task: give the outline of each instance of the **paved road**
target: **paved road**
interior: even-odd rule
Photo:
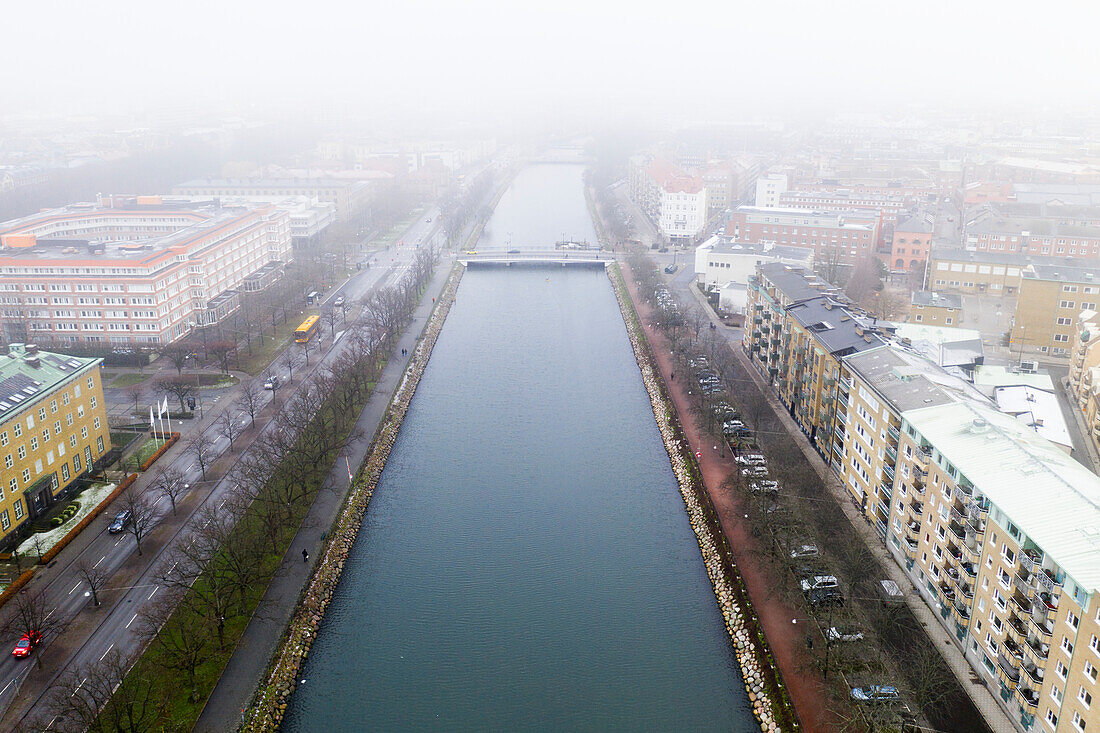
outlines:
[[[69,670],[78,669],[102,659],[112,649],[125,652],[135,648],[138,642],[133,633],[137,612],[160,592],[154,578],[165,550],[173,546],[190,517],[203,505],[224,503],[230,481],[204,482],[194,457],[177,445],[160,461],[181,471],[192,489],[180,502],[179,516],[173,516],[167,501],[160,502],[155,525],[159,525],[143,543],[144,555],[137,559],[135,541],[131,534],[111,535],[105,531],[113,512],[109,511],[62,553],[52,567],[41,569],[28,587],[31,591],[45,587],[49,604],[57,604],[53,611],[77,622],[61,639],[46,639],[40,651],[47,668],[35,676],[36,685],[20,694],[23,681],[36,669],[33,659],[18,660],[6,654],[0,662],[0,729],[15,730],[19,722],[40,712],[43,688]],[[330,296],[331,300],[341,293],[351,303],[375,286],[394,284],[408,268],[416,250],[416,239],[431,236],[433,225],[421,220],[412,225],[404,238],[405,244],[376,255],[379,263],[357,274]],[[84,612],[91,602],[73,564],[83,557],[114,574],[107,585],[116,591],[101,594],[105,606]],[[240,389],[223,394],[215,405],[208,405],[205,417],[190,429],[191,434],[204,430],[213,441],[210,463],[228,451],[228,440],[217,432],[214,421]],[[345,348],[336,332],[336,349],[329,335],[322,331],[319,340],[327,352],[322,360],[311,356],[308,374],[330,362]],[[275,360],[268,372],[288,376],[285,362],[289,349]],[[264,426],[239,438],[235,446],[241,452],[243,442],[262,433]],[[248,417],[236,407],[228,407],[245,423]],[[149,475],[143,475],[137,484],[139,488],[151,482]],[[304,374],[296,369],[294,374],[300,388]],[[14,645],[15,637],[0,639],[0,644]],[[271,393],[264,392],[265,407],[271,402]],[[85,617],[93,614],[99,617],[90,622]]]

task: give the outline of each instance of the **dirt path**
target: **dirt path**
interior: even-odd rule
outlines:
[[[755,542],[738,501],[730,492],[722,489],[722,484],[736,465],[728,450],[721,453],[715,449],[715,441],[701,431],[693,417],[690,399],[683,380],[671,381],[669,377],[675,368],[667,341],[653,325],[653,309],[640,299],[630,267],[620,259],[626,283],[679,416],[681,425],[694,451],[701,456],[698,460],[708,493],[719,515],[723,531],[732,549],[746,586],[798,715],[806,731],[827,731],[824,692],[815,674],[805,671],[810,660],[805,653],[805,625],[792,624],[792,619],[804,617],[804,613],[782,602],[770,589],[778,583],[791,583],[790,577],[777,578],[754,560],[752,548]]]

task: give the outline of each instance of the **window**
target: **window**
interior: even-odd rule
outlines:
[[[9,441],[9,437],[7,431],[3,431],[5,432],[0,433],[0,446],[6,446]]]
[[[74,422],[72,413],[71,412],[67,414],[66,419],[66,424],[67,426],[71,426]]]
[[[46,418],[46,408],[45,406],[41,406],[38,412],[40,420],[45,420]]]
[[[8,510],[5,509],[0,515],[0,526],[5,530],[9,529],[11,524]]]
[[[1058,720],[1057,716],[1054,714],[1053,710],[1049,709],[1048,708],[1046,716],[1046,721],[1050,724],[1052,728],[1057,728]]]
[[[1066,620],[1067,624],[1075,630],[1077,631],[1080,619],[1073,612],[1068,612]]]
[[[15,437],[18,437],[22,435],[22,427],[21,423],[16,423],[13,427],[13,432]]]
[[[67,463],[63,463],[61,467],[62,480],[68,481],[70,477],[70,473],[69,468]]]
[[[36,436],[32,436],[30,441],[31,451],[37,451],[39,447],[38,440]]]
[[[24,445],[19,445],[17,449],[18,454],[20,459],[25,459],[27,454],[26,449]]]
[[[17,499],[14,504],[14,515],[17,520],[22,518],[24,512],[23,508],[22,499]]]
[[[1097,668],[1090,662],[1086,661],[1083,669],[1085,674],[1089,677],[1092,682],[1096,682],[1098,674]]]
[[[90,407],[94,409],[95,408],[97,407],[97,398],[93,395],[90,399]]]
[[[1085,731],[1086,725],[1079,712],[1074,711],[1072,721],[1074,726],[1080,731]]]
[[[42,435],[43,443],[50,442],[50,431],[48,427],[42,430]]]
[[[1073,643],[1070,641],[1069,637],[1063,637],[1061,645],[1061,648],[1067,652],[1067,654],[1072,656],[1074,647]]]
[[[5,468],[12,468],[14,463],[12,454],[8,453],[5,457],[5,461],[4,462]]]
[[[80,454],[74,454],[73,461],[74,471],[79,472],[81,469],[81,459]]]
[[[81,427],[81,438],[83,439],[87,439],[88,434],[88,430],[86,425]]]
[[[1078,695],[1078,699],[1086,708],[1090,708],[1092,699],[1091,695],[1084,686],[1081,686]]]
[[[1055,669],[1055,673],[1065,682],[1067,674],[1067,669],[1063,663],[1059,660],[1056,664]],[[1063,639],[1063,648],[1065,645],[1066,640]]]
[[[56,400],[52,400],[50,404],[51,412],[52,413],[56,413],[58,410],[58,405]]]
[[[100,419],[97,415],[93,421],[93,428],[97,431],[100,427]]]
[[[60,420],[56,420],[54,424],[54,433],[56,434],[60,434],[62,429]]]
[[[104,452],[104,441],[102,436],[97,436],[97,443],[98,453],[101,454]]]

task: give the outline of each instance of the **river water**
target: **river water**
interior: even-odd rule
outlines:
[[[603,271],[575,269],[473,270],[466,273],[364,521],[338,588],[290,702],[282,730],[298,732],[458,730],[757,731],[734,657],[674,480],[609,282]],[[551,206],[515,195],[524,188],[584,212],[579,167],[541,166],[522,171],[494,215],[531,243],[551,246],[561,233],[535,227],[516,213]],[[582,216],[573,208],[561,219],[580,223]]]

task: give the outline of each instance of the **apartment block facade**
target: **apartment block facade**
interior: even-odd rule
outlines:
[[[853,265],[873,255],[878,243],[880,226],[878,217],[873,214],[843,213],[741,206],[735,209],[726,225],[725,234],[736,239],[757,242],[769,241],[778,244],[812,249],[816,262],[833,262],[844,265]]]
[[[1092,259],[1100,258],[1100,227],[1056,223],[1049,220],[1039,219],[1034,220],[1002,219],[997,218],[983,221],[969,227],[967,231],[966,248],[977,251],[1008,252],[1042,256],[1077,257]]]
[[[10,344],[8,353],[0,357],[0,458],[3,462],[0,487],[0,546],[9,546],[20,526],[36,517],[54,503],[111,448],[110,437],[98,359],[80,358],[40,351],[34,345]]]
[[[81,204],[48,211],[0,225],[0,312],[8,341],[35,340],[53,343],[96,343],[126,345],[163,345],[184,336],[192,327],[216,323],[237,308],[240,291],[263,289],[273,270],[292,257],[290,217],[286,211],[267,204],[226,207],[165,204],[159,197],[112,197],[93,204]]]
[[[1070,357],[1072,343],[1075,337],[1078,317],[1081,312],[1100,310],[1100,267],[1090,268],[1029,264],[1021,274],[1020,288],[1011,331],[1011,348],[1022,355],[1037,355],[1042,358],[1066,359]]]

